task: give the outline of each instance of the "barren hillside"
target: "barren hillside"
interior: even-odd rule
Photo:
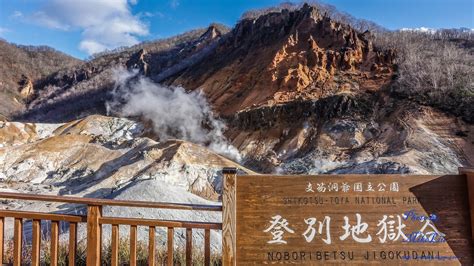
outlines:
[[[45,46],[25,46],[12,44],[0,39],[0,117],[9,117],[18,113],[24,111],[26,103],[33,98],[36,91],[36,81],[46,77],[51,74],[63,69],[72,67],[81,63],[82,61]]]

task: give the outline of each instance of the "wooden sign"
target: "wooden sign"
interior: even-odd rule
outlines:
[[[432,176],[375,175],[261,176],[232,176],[227,173],[224,188],[223,204],[224,208],[224,223],[223,234],[224,264],[229,265],[298,264],[306,265],[334,263],[363,264],[371,263],[410,264],[472,265],[474,248],[471,236],[471,224],[466,175]],[[232,253],[229,260],[225,254]]]

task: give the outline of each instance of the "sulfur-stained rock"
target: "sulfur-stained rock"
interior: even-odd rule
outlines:
[[[382,51],[372,45],[369,33],[359,33],[347,25],[336,22],[319,12],[315,7],[305,5],[300,9],[292,11],[284,10],[278,13],[270,13],[254,19],[243,19],[236,26],[216,48],[215,53],[199,63],[176,76],[170,77],[167,82],[191,89],[200,89],[205,92],[218,112],[226,116],[241,110],[262,106],[288,102],[298,99],[315,100],[347,91],[348,87],[341,87],[337,81],[341,76],[361,85],[349,88],[363,91],[367,89],[376,90],[384,87],[391,80],[393,63],[391,51]],[[374,63],[378,64],[378,68],[373,68]]]
[[[21,80],[19,83],[20,87],[19,89],[20,95],[23,99],[27,100],[31,98],[31,97],[34,93],[34,88],[33,83],[31,79],[24,75],[23,75]]]

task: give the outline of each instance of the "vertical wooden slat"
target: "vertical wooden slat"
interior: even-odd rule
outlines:
[[[68,246],[69,252],[69,266],[75,266],[76,251],[77,245],[77,223],[73,222],[72,221],[69,225],[69,248]]]
[[[130,266],[136,266],[136,262],[137,256],[136,258],[137,252],[137,226],[135,225],[131,225],[130,228]]]
[[[99,223],[100,218],[102,213],[102,208],[99,206],[88,205],[87,222],[87,266],[100,266],[100,258],[101,242],[100,244],[101,239],[100,234],[101,236],[101,227]]]
[[[237,261],[236,234],[236,199],[237,177],[237,172],[235,168],[224,168],[223,172],[224,178],[223,190],[222,203],[223,209],[222,213],[223,217],[222,219],[223,223],[222,236],[222,249],[223,255],[222,259],[223,265],[235,266]]]
[[[22,219],[20,218],[15,218],[14,223],[14,247],[13,256],[14,266],[20,266],[21,264],[22,241]]]
[[[119,252],[119,225],[114,224],[113,226],[112,224],[112,231],[111,248],[112,254],[111,261],[111,265],[114,266],[118,266],[118,262],[119,260],[118,256]]]
[[[154,226],[150,226],[149,229],[149,236],[148,255],[148,263],[150,266],[154,266],[155,264],[155,228]]]
[[[168,256],[167,265],[169,266],[173,266],[174,264],[174,228],[172,227],[168,227],[167,242],[167,250]]]
[[[205,229],[204,239],[205,237],[204,245],[205,249],[204,251],[205,265],[208,266],[210,265],[210,229]]]
[[[3,265],[4,253],[4,217],[0,217],[0,264]]]
[[[57,221],[52,221],[51,224],[51,241],[50,260],[51,266],[57,266],[58,262],[58,256],[59,228],[59,222]]]
[[[186,228],[186,264],[187,266],[191,266],[192,264],[192,229],[190,228]]]
[[[102,250],[103,236],[102,232],[103,232],[102,228],[102,224],[99,224],[99,261],[101,260],[102,256]]]
[[[40,264],[40,255],[41,235],[41,220],[33,220],[32,225],[32,242],[31,265],[34,266],[39,266]]]

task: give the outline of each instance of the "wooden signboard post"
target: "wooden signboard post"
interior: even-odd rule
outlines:
[[[325,264],[331,263],[364,265],[369,263],[414,264],[473,265],[473,256],[474,252],[468,186],[467,186],[468,174],[438,176],[390,175],[330,175],[308,176],[237,175],[233,169],[224,169],[223,217],[223,265],[295,264],[302,265]]]

